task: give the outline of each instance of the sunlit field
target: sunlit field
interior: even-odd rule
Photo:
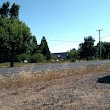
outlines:
[[[0,75],[0,106],[1,110],[46,110],[44,109],[50,110],[52,109],[57,110],[61,109],[66,110],[71,110],[78,109],[83,110],[81,109],[88,110],[94,110],[107,109],[110,107],[109,102],[110,104],[110,89],[109,78],[107,83],[100,83],[99,84],[98,79],[108,75],[109,77],[110,69],[110,64],[102,64],[104,65],[90,66],[83,66],[72,69],[55,70],[53,71],[49,70],[40,72],[32,73],[31,71],[26,73],[23,69],[19,74],[8,74]]]

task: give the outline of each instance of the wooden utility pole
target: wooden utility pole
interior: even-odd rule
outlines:
[[[102,52],[101,47],[101,40],[100,33],[103,29],[99,30],[95,30],[98,31],[99,31],[99,47],[100,53],[99,51],[100,55],[100,61],[101,59],[101,52],[102,54],[101,50]]]

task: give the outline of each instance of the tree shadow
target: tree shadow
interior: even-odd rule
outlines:
[[[99,83],[103,83],[110,84],[110,75],[108,76],[106,76],[98,79],[97,82]]]

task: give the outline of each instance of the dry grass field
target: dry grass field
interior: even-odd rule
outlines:
[[[51,71],[49,71],[51,70],[34,73],[30,72],[26,73],[27,72],[23,71],[18,74],[8,74],[0,75],[0,110],[110,110],[110,64],[103,64],[105,65],[89,66],[83,66],[72,69],[67,69]]]

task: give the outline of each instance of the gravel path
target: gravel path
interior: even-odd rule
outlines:
[[[88,61],[86,62],[87,61],[83,62],[67,63],[57,63],[47,64],[35,66],[34,65],[30,67],[20,67],[6,68],[0,68],[0,74],[10,73],[14,73],[15,74],[21,72],[23,70],[27,72],[31,71],[32,72],[42,71],[53,70],[59,70],[67,68],[73,68],[81,66],[94,65],[106,64],[110,64],[110,60],[104,60],[100,61]]]

